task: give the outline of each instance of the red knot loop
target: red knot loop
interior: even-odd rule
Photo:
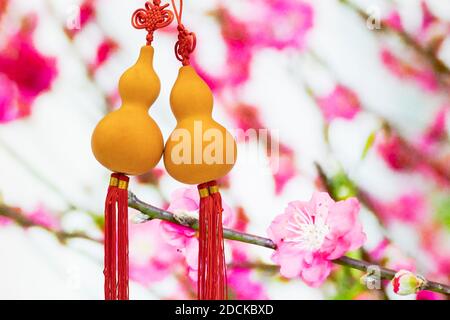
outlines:
[[[174,19],[174,15],[171,10],[166,9],[170,4],[165,4],[161,6],[161,0],[153,0],[153,4],[149,1],[145,3],[145,8],[142,8],[135,11],[132,17],[132,24],[134,28],[139,29],[145,29],[148,33],[146,38],[147,42],[147,46],[151,44],[153,40],[153,33],[158,29],[163,28],[169,25]]]
[[[188,31],[181,23],[177,28],[178,32],[178,40],[175,46],[175,54],[178,60],[185,66],[190,64],[190,54],[195,50],[196,46],[196,37],[195,33]]]

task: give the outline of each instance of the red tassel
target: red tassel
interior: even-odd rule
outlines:
[[[129,300],[128,279],[128,190],[127,192],[129,178],[122,174],[112,173],[105,203],[105,240],[104,250],[105,254],[104,265],[104,270],[105,282],[104,286],[105,294],[105,300]],[[116,210],[117,212],[117,220],[116,217]]]
[[[222,200],[216,182],[212,181],[198,186],[200,197],[199,220],[199,250],[198,273],[198,300],[223,300],[227,298],[226,269],[224,251],[222,216]]]

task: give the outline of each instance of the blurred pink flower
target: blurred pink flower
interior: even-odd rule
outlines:
[[[6,11],[7,7],[9,3],[9,0],[0,0],[0,21],[3,16],[3,15]]]
[[[387,223],[391,222],[394,220],[400,221],[411,224],[415,224],[423,222],[426,218],[428,210],[426,196],[419,192],[413,191],[402,195],[392,201],[387,202],[383,202],[372,199],[372,205],[374,205],[379,216]]]
[[[398,11],[395,10],[391,12],[390,13],[383,21],[384,24],[393,29],[397,31],[403,31],[403,27],[400,15],[399,15]]]
[[[27,20],[23,29],[9,39],[3,48],[0,52],[0,74],[7,77],[14,85],[17,91],[16,102],[7,101],[8,104],[2,102],[11,108],[18,109],[10,112],[2,110],[2,114],[14,114],[16,118],[24,117],[29,115],[31,111],[31,105],[37,96],[46,91],[49,90],[57,74],[56,63],[56,59],[43,56],[33,45],[32,35],[34,30],[37,19],[33,16]],[[11,85],[5,83],[4,78],[1,83],[2,87]],[[9,99],[14,96],[14,90],[12,90]]]
[[[437,275],[442,275],[447,278],[450,273],[450,234],[440,223],[434,222],[430,222],[430,223],[419,225],[421,239],[422,241],[422,247],[424,251],[429,258],[430,264],[430,270]]]
[[[449,185],[450,169],[448,164],[449,156],[437,157],[435,153],[431,156],[427,154],[427,150],[415,145],[411,144],[394,132],[387,130],[385,130],[377,134],[375,142],[376,150],[390,168],[397,171],[403,170],[408,171],[414,171],[424,176],[428,179],[435,181],[439,185],[448,189]]]
[[[166,242],[160,230],[161,221],[157,220],[153,220],[145,223],[129,225],[129,233],[130,237],[129,244],[129,267],[131,279],[144,285],[148,285],[161,280],[170,275],[183,259],[182,255],[175,249]]]
[[[269,152],[269,159],[275,184],[275,194],[278,195],[282,193],[287,183],[296,176],[297,170],[295,164],[294,151],[289,147],[287,145],[281,144],[279,150],[279,154],[275,155],[271,155]]]
[[[176,224],[164,221],[161,221],[161,230],[165,241],[183,255],[188,266],[188,270],[190,277],[193,281],[197,281],[198,259],[198,239],[195,231],[189,228]],[[182,213],[189,213],[198,215],[199,203],[199,197],[197,189],[193,187],[189,188],[182,188],[177,190],[171,195],[170,204],[167,210],[170,212],[177,214]],[[234,217],[231,208],[223,202],[223,224],[226,226],[233,224]]]
[[[28,102],[32,102],[39,94],[49,89],[56,75],[56,59],[46,57],[40,54],[32,44],[31,34],[25,34],[19,33],[9,39],[9,44],[0,52],[0,72],[6,75],[11,81],[15,82],[23,99]]]
[[[342,85],[337,85],[332,92],[325,96],[317,98],[318,104],[327,122],[330,122],[336,118],[353,119],[355,115],[359,113],[361,109],[361,106],[358,98],[355,92],[348,88]]]
[[[206,81],[213,91],[218,92],[227,87],[236,87],[248,80],[250,72],[250,65],[253,53],[252,52],[251,39],[246,24],[236,18],[226,9],[222,7],[216,11],[216,16],[220,24],[222,37],[226,47],[226,68],[223,68],[221,73],[214,73],[209,70],[205,70],[201,65],[197,63],[196,59],[192,59],[192,63],[198,71],[202,78]]]
[[[166,171],[161,168],[154,168],[147,173],[137,176],[137,180],[141,183],[147,183],[156,186],[158,186],[161,178],[164,176],[165,172]]]
[[[268,47],[279,49],[291,48],[302,49],[305,45],[306,36],[313,26],[314,20],[314,12],[311,4],[297,0],[252,0],[252,14],[248,15],[246,22],[250,30],[251,38],[255,46]]]
[[[379,154],[390,167],[395,170],[408,170],[412,169],[416,166],[417,162],[415,155],[415,153],[411,152],[410,148],[398,135],[384,132],[381,133],[376,136],[376,147]]]
[[[226,48],[226,66],[220,74],[214,74],[204,69],[193,60],[193,64],[201,75],[214,91],[220,91],[226,88],[234,88],[246,82],[250,75],[250,68],[253,56],[256,51],[265,48],[274,48],[279,50],[289,48],[303,49],[305,45],[306,36],[313,26],[314,11],[311,5],[303,1],[293,0],[253,0],[248,3],[251,13],[240,19],[234,16],[226,7],[222,6],[215,13],[221,27],[221,32]]]
[[[2,227],[10,225],[12,222],[12,220],[6,217],[2,216],[0,216],[0,227]]]
[[[421,8],[422,18],[420,26],[413,32],[409,31],[407,34],[416,45],[420,46],[434,55],[438,52],[441,45],[446,38],[450,30],[450,24],[443,20],[441,20],[433,14],[425,1],[421,1]],[[403,22],[397,10],[393,10],[383,20],[384,25],[385,25],[400,33],[406,33],[403,26]]]
[[[422,290],[423,291],[419,291],[416,296],[416,300],[446,300],[446,296],[442,294],[437,293],[432,291]]]
[[[403,269],[411,271],[416,271],[415,261],[411,258],[404,255],[398,247],[394,245],[387,239],[383,239],[374,249],[369,252],[370,257],[373,262],[379,263],[388,268],[392,269],[396,271]]]
[[[233,268],[227,272],[227,280],[229,288],[235,296],[234,299],[241,300],[266,300],[269,298],[265,292],[263,285],[252,278],[253,271],[247,268]]]
[[[66,28],[66,33],[70,36],[68,37],[73,37],[77,34],[91,21],[95,18],[96,12],[95,4],[95,0],[84,0],[80,6],[79,9],[78,21],[76,21],[80,23],[74,28]]]
[[[264,128],[260,115],[260,111],[256,106],[250,105],[243,103],[231,108],[230,114],[235,124],[235,127],[244,131],[252,129],[258,130]]]
[[[422,23],[421,28],[422,30],[426,30],[437,20],[436,18],[431,12],[427,4],[424,0],[421,1],[422,17]]]
[[[448,26],[447,22],[443,21],[439,21],[441,20],[433,14],[425,0],[421,0],[422,18],[422,22],[419,33],[419,37],[421,36],[425,38],[426,37],[428,33],[432,33],[434,28],[435,29],[437,25],[443,25],[447,24],[447,29],[448,31]],[[447,34],[442,35],[445,37],[446,35]]]
[[[244,243],[237,241],[231,241],[227,244],[231,249],[231,259],[233,263],[240,264],[244,264],[249,262],[249,247]],[[238,207],[236,211],[234,223],[227,226],[230,228],[242,232],[246,232],[249,220],[249,219],[242,207]]]
[[[16,87],[13,82],[4,75],[0,73],[0,123],[5,123],[13,120],[17,118],[19,112],[17,102],[17,91]]]
[[[320,286],[325,280],[332,270],[332,260],[339,258],[349,251],[357,249],[365,242],[366,237],[362,229],[362,224],[357,220],[360,206],[357,199],[351,198],[343,201],[335,202],[326,192],[315,192],[309,202],[296,201],[290,203],[284,213],[276,217],[268,229],[268,236],[277,244],[277,249],[271,259],[277,264],[281,266],[280,273],[287,278],[299,277],[307,284],[314,287]]]
[[[94,62],[90,65],[89,69],[91,73],[93,73],[99,69],[111,56],[113,53],[117,51],[118,47],[118,43],[114,40],[110,38],[106,38],[98,45],[96,56]]]
[[[56,216],[50,211],[42,205],[40,205],[36,210],[26,213],[26,216],[34,223],[41,226],[55,230],[60,229],[60,223]]]
[[[447,131],[446,127],[447,123],[447,119],[450,115],[450,106],[445,105],[438,112],[431,124],[427,129],[419,144],[420,144],[420,147],[426,151],[431,151],[432,147],[437,143],[441,142],[443,140],[447,137]]]
[[[426,1],[421,1],[422,13],[422,23],[420,28],[416,36],[417,41],[425,48],[433,52],[433,54],[437,54],[442,44],[447,37],[450,31],[450,24],[446,21],[440,19],[432,13]]]
[[[439,86],[439,82],[435,75],[433,71],[430,67],[423,66],[419,67],[411,65],[397,57],[387,48],[383,48],[381,51],[381,59],[384,65],[396,76],[401,79],[412,80],[416,82],[421,88],[430,92],[435,92]]]

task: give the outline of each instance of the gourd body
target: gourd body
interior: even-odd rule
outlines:
[[[91,144],[94,155],[101,164],[112,171],[132,175],[139,175],[147,172],[157,165],[163,153],[164,143],[161,132],[155,121],[149,116],[148,111],[160,93],[160,81],[153,68],[153,61],[154,49],[150,46],[146,46],[141,49],[138,61],[121,76],[119,83],[119,91],[122,101],[121,107],[105,116],[97,125],[92,136]]]
[[[177,120],[177,125],[166,143],[164,153],[164,163],[168,172],[174,179],[187,184],[198,184],[218,179],[226,175],[234,165],[237,153],[236,143],[232,135],[221,125],[212,118],[213,98],[211,90],[191,66],[183,66],[173,87],[170,98],[172,112]]]

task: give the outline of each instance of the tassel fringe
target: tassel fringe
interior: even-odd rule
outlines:
[[[199,250],[198,273],[198,300],[225,300],[227,297],[227,284],[223,237],[222,214],[223,210],[221,197],[216,181],[198,185],[200,197],[199,222]]]
[[[129,300],[128,244],[128,186],[129,178],[125,175],[114,172],[111,176],[110,182],[105,203],[105,241],[104,249],[105,253],[104,268],[105,284],[104,282],[105,300]]]

